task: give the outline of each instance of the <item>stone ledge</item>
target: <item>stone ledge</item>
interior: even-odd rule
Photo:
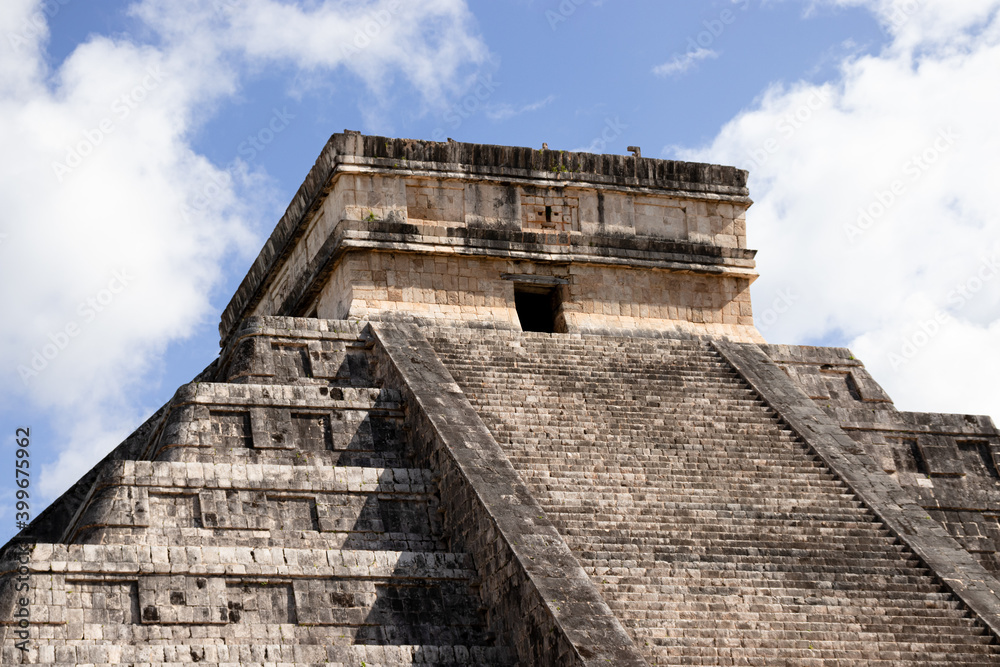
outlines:
[[[618,155],[606,155],[483,144],[402,139],[348,133],[334,135],[326,147],[336,152],[335,164],[377,164],[392,168],[407,168],[413,166],[473,174],[507,177],[518,176],[564,182],[583,180],[607,184],[646,186],[661,189],[715,192],[746,197],[747,172],[734,167]]]
[[[391,252],[508,260],[529,260],[543,263],[589,265],[701,274],[719,277],[736,277],[754,280],[757,276],[754,259],[755,251],[679,241],[641,237],[593,236],[577,233],[549,234],[530,232],[454,227],[431,228],[405,223],[378,221],[362,228],[359,221],[341,220],[295,281],[281,305],[281,312],[302,313],[311,305],[334,270],[347,253],[354,251]],[[224,333],[222,345],[232,348],[231,335]],[[441,231],[443,235],[431,235],[427,231]]]
[[[96,488],[111,486],[206,489],[223,489],[257,491],[305,491],[316,493],[426,494],[432,490],[432,473],[425,469],[301,466],[258,464],[224,464],[145,461],[121,461],[109,466],[95,483]]]
[[[863,367],[863,363],[854,357],[853,353],[847,348],[788,345],[768,344],[760,346],[763,352],[776,363],[783,364],[821,365],[826,364],[847,367]]]
[[[468,555],[460,553],[312,549],[296,549],[273,547],[162,546],[36,544],[28,567],[33,574],[112,575],[141,575],[154,574],[281,577],[313,579],[339,577],[392,579],[407,578],[426,580],[465,579],[474,578],[475,573],[468,568]],[[0,577],[15,572],[18,564],[0,563]]]
[[[243,337],[258,336],[281,338],[291,338],[311,340],[336,340],[355,343],[363,343],[365,324],[344,320],[323,320],[314,318],[275,316],[252,316],[241,322],[240,327],[232,333],[234,343]]]
[[[365,221],[344,219],[338,223],[337,231],[351,232],[377,240],[422,239],[424,243],[478,246],[505,249],[536,249],[541,246],[552,245],[559,252],[566,250],[564,240],[583,255],[591,248],[600,253],[633,253],[627,256],[636,257],[661,255],[668,259],[683,261],[722,262],[729,261],[732,265],[753,268],[756,250],[683,240],[621,233],[591,234],[578,231],[565,231],[521,229],[519,220],[516,227],[469,226],[462,223],[451,223],[447,225],[428,224],[420,221],[401,222],[388,220]]]
[[[333,236],[337,244],[318,253],[310,269],[321,272],[328,259],[339,257],[345,251],[358,249],[391,252],[406,252],[430,255],[461,255],[563,263],[570,262],[582,265],[622,266],[719,275],[737,275],[747,277],[757,277],[752,259],[724,257],[709,253],[683,253],[668,251],[579,244],[573,242],[576,233],[544,234],[531,235],[537,240],[478,241],[470,243],[468,239],[455,237],[448,238],[400,233],[394,234],[347,229],[342,237]]]
[[[835,407],[831,410],[845,430],[861,430],[895,432],[914,434],[998,438],[1000,435],[989,416],[907,412],[884,408],[880,409],[848,408]]]
[[[201,382],[184,385],[176,392],[171,404],[172,408],[189,404],[248,407],[252,406],[310,408],[325,410],[355,410],[397,412],[401,409],[398,391],[376,388],[332,387],[317,385],[262,385]]]
[[[875,462],[862,452],[855,441],[823,411],[756,345],[732,343],[712,340],[713,346],[761,397],[885,525],[894,535],[911,549],[946,587],[964,603],[995,636],[1000,636],[1000,583],[939,524],[928,516],[916,497],[879,469]]]
[[[194,664],[204,667],[295,667],[354,667],[364,664],[371,666],[390,665],[401,667],[412,665],[446,665],[482,667],[511,664],[505,650],[491,647],[451,645],[401,645],[389,646],[361,645],[351,646],[293,645],[272,642],[271,638],[250,643],[227,644],[211,643],[209,639],[177,645],[161,644],[153,646],[105,646],[82,642],[76,645],[36,646],[24,656],[12,645],[3,646],[0,655],[0,664],[45,664],[51,667],[116,667],[127,664],[136,667],[190,667]]]

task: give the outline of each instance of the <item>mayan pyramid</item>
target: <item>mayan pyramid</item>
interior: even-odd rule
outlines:
[[[756,276],[753,250],[746,248],[747,173],[734,168],[641,158],[459,143],[399,140],[347,132],[333,136],[222,315],[220,356],[0,551],[2,664],[280,667],[406,665],[1000,665],[1000,471],[1000,434],[988,417],[901,412],[847,349],[767,345],[754,326],[749,288]],[[28,601],[28,651],[19,650],[17,611]],[[30,573],[30,600],[14,589],[18,571]]]

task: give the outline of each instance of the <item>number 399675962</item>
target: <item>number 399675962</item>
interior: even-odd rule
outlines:
[[[15,435],[17,444],[15,466],[15,483],[18,488],[16,492],[17,501],[16,506],[16,519],[19,523],[28,521],[30,517],[29,509],[30,463],[30,428],[18,428]]]

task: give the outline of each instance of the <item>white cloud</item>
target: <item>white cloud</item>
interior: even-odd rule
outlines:
[[[992,21],[997,8],[995,0],[963,0],[959,2],[949,2],[942,0],[821,0],[829,4],[845,7],[864,7],[870,9],[879,19],[884,29],[895,38],[891,49],[897,54],[903,54],[908,51],[932,48],[950,52],[974,47],[978,40],[977,29],[984,27]]]
[[[252,258],[275,220],[269,212],[284,204],[268,198],[270,178],[238,161],[218,166],[192,148],[190,138],[211,114],[236,94],[249,67],[281,62],[322,77],[337,69],[353,71],[377,95],[395,81],[404,81],[432,106],[464,85],[466,67],[481,61],[485,50],[469,27],[468,11],[461,0],[435,0],[419,3],[378,1],[363,12],[357,2],[309,2],[306,9],[268,0],[230,0],[219,2],[143,0],[131,8],[153,45],[91,35],[53,72],[44,65],[48,33],[40,0],[4,0],[0,8],[0,150],[10,158],[0,163],[0,298],[6,315],[0,321],[0,364],[8,373],[0,391],[7,404],[29,405],[48,412],[59,429],[60,460],[41,474],[38,490],[51,498],[124,437],[121,425],[139,421],[150,408],[135,404],[136,388],[149,377],[169,343],[190,335],[198,325],[214,317],[208,298],[220,281],[222,261],[233,252]]]
[[[403,0],[378,0],[362,3],[344,0],[307,3],[307,7],[271,0],[231,0],[209,3],[198,0],[144,0],[132,11],[176,43],[195,44],[204,50],[221,49],[259,63],[286,62],[304,71],[346,68],[377,92],[386,95],[397,75],[402,77],[431,103],[442,104],[448,95],[462,89],[475,75],[467,66],[485,62],[489,53],[472,29],[472,17],[464,0],[428,0],[417,3]]]
[[[1000,346],[1000,277],[989,268],[1000,254],[1000,220],[996,213],[992,181],[1000,169],[1000,136],[996,131],[995,109],[1000,108],[1000,89],[994,83],[1000,67],[1000,0],[955,3],[942,0],[837,0],[838,4],[867,6],[879,17],[892,40],[880,54],[845,59],[838,80],[825,84],[775,85],[722,129],[710,146],[678,154],[682,158],[734,164],[750,169],[753,206],[748,220],[751,246],[762,249],[757,259],[761,276],[753,290],[759,313],[788,290],[795,294],[795,303],[763,330],[773,343],[838,338],[847,341],[904,410],[957,410],[990,414],[1000,422]],[[926,333],[937,317],[948,320],[931,334]]]
[[[713,50],[702,47],[700,47],[681,55],[677,55],[669,61],[654,68],[652,72],[658,76],[672,76],[685,73],[700,61],[707,59],[716,59],[720,54]]]
[[[507,120],[513,117],[539,110],[546,107],[556,99],[554,95],[550,95],[545,98],[532,103],[526,104],[518,107],[508,104],[502,104],[489,107],[485,113],[490,120],[499,121]]]

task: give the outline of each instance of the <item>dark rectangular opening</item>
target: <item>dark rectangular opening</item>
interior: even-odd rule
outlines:
[[[515,306],[521,327],[523,331],[551,333],[555,333],[556,313],[558,306],[557,288],[529,285],[515,285]]]

